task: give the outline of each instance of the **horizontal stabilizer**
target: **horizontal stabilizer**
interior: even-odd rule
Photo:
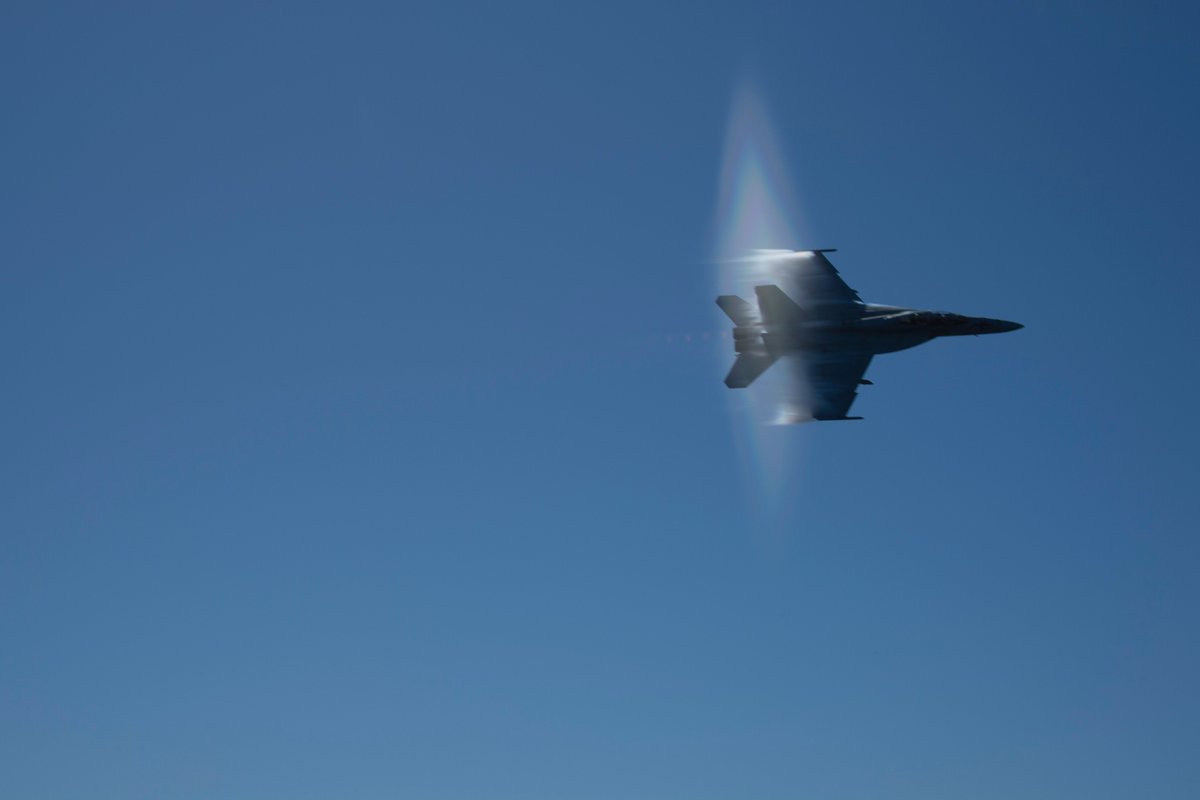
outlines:
[[[725,385],[730,388],[746,388],[773,364],[776,359],[769,353],[740,353],[725,379]]]
[[[765,322],[769,324],[794,324],[803,320],[805,316],[804,311],[776,285],[755,286],[760,311]]]
[[[738,326],[749,326],[757,324],[758,320],[753,306],[745,300],[737,296],[729,295],[718,296],[716,301],[718,305],[731,320]]]

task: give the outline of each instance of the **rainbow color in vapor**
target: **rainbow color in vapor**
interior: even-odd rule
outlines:
[[[745,78],[733,93],[720,170],[715,230],[716,293],[754,297],[754,285],[778,282],[769,258],[755,257],[756,251],[775,249],[793,250],[801,246],[801,215],[774,127],[759,91],[751,80]],[[798,467],[796,433],[768,426],[785,392],[786,369],[768,371],[751,391],[729,392],[735,438],[741,450],[747,493],[764,513],[775,518],[781,489]],[[721,370],[727,370],[731,348],[720,348]]]

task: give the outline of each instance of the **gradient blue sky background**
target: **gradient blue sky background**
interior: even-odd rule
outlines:
[[[547,4],[6,4],[0,15],[0,351],[4,372],[0,449],[0,796],[16,798],[687,798],[1194,798],[1200,793],[1196,365],[1200,15],[1187,3],[611,3]],[[802,212],[796,246],[840,247],[836,263],[864,299],[1021,320],[1028,328],[1005,336],[945,340],[876,361],[855,409],[866,421],[751,432],[731,420],[718,313],[712,259],[718,172],[732,91],[748,68],[770,106]],[[772,508],[763,509],[748,436],[764,435],[795,462]]]

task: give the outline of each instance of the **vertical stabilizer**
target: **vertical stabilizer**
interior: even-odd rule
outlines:
[[[755,287],[759,308],[764,322],[768,324],[795,324],[803,321],[806,315],[802,308],[789,297],[776,285],[764,285]]]

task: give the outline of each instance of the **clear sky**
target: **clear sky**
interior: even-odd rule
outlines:
[[[0,398],[0,796],[15,798],[716,799],[733,798],[1193,798],[1200,795],[1200,628],[1196,326],[1200,102],[1199,14],[1188,3],[742,3],[6,3],[0,14]],[[866,300],[1017,320],[1028,327],[1002,336],[943,340],[875,360],[854,411],[865,421],[756,430],[739,422],[721,380],[733,356],[713,300],[720,164],[734,90],[749,75],[768,108],[795,203],[795,247],[839,247],[835,263]]]

